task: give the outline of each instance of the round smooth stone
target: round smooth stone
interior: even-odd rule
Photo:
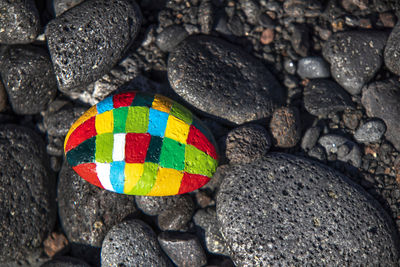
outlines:
[[[110,96],[89,109],[72,125],[66,137],[64,147],[67,161],[80,176],[89,182],[101,188],[119,193],[131,195],[161,196],[182,194],[198,189],[207,183],[213,175],[218,164],[218,157],[215,140],[209,130],[187,109],[178,103],[164,96],[138,92],[125,92]]]

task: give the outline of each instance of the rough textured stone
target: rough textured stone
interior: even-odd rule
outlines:
[[[255,124],[249,124],[236,128],[229,132],[226,138],[226,156],[229,160],[230,163],[248,163],[256,159],[260,158],[268,152],[271,146],[271,139],[269,135],[267,130],[263,127],[259,125]]]
[[[52,65],[47,51],[41,48],[28,45],[26,46],[11,46],[4,51],[0,58],[0,73],[6,90],[8,95],[8,99],[15,113],[20,114],[33,114],[38,113],[46,108],[48,103],[55,97],[57,90],[57,83],[54,74]]]
[[[301,148],[306,151],[308,151],[314,147],[318,140],[321,130],[319,127],[311,127],[307,129],[304,134],[301,143]]]
[[[85,258],[87,262],[92,263],[97,261],[95,253],[97,247],[97,253],[107,232],[111,227],[120,222],[126,217],[133,214],[137,211],[133,196],[124,195],[118,194],[104,190],[90,184],[80,177],[68,166],[65,161],[59,174],[58,193],[58,205],[60,222],[69,241],[76,244],[76,250],[73,246],[73,255]]]
[[[26,259],[29,255],[42,251],[42,243],[52,229],[56,218],[56,210],[54,197],[55,181],[50,172],[48,159],[45,150],[44,144],[40,137],[30,129],[24,127],[12,125],[2,125],[0,128],[0,217],[2,222],[0,225],[0,234],[1,238],[0,249],[0,262],[19,260]]]
[[[102,266],[168,266],[168,261],[162,253],[161,249],[157,241],[154,231],[145,223],[139,220],[131,220],[129,221],[123,222],[113,227],[107,234],[102,245],[101,258]]]
[[[172,209],[178,205],[185,205],[184,203],[192,201],[188,195],[176,195],[174,196],[153,197],[143,196],[135,196],[137,207],[141,210],[146,214],[152,216],[158,215],[163,212],[167,210]]]
[[[43,121],[46,128],[48,134],[54,136],[65,136],[73,123],[75,121],[88,109],[81,107],[66,107],[45,116]]]
[[[387,129],[385,136],[394,146],[400,152],[400,104],[399,106],[400,98],[400,83],[395,80],[386,80],[372,83],[367,86],[363,89],[362,99],[362,103],[366,110],[368,117],[377,117],[381,119],[385,122]]]
[[[294,108],[282,107],[274,111],[270,123],[270,127],[273,139],[274,144],[279,147],[287,148],[295,146],[301,138],[301,131],[300,118],[298,110]]]
[[[386,126],[384,122],[379,119],[373,119],[360,126],[355,133],[354,136],[357,142],[362,143],[369,143],[376,142],[380,140],[384,134],[386,130]]]
[[[362,88],[367,82],[373,78],[382,65],[383,59],[383,50],[388,36],[387,32],[361,30],[355,31],[339,32],[333,35],[326,43],[323,50],[323,55],[327,61],[331,63],[331,73],[333,78],[345,89],[351,94],[355,95],[360,93]]]
[[[342,111],[348,109],[353,108],[353,104],[351,99],[347,92],[336,83],[330,80],[324,79],[316,79],[309,82],[309,84],[305,87],[304,92],[304,105],[306,110],[311,114],[317,116],[321,116],[326,117],[329,113]]]
[[[194,235],[186,233],[163,232],[158,236],[158,240],[161,246],[164,251],[174,263],[175,265],[184,267],[185,266],[190,267],[203,266],[207,263],[207,259],[204,251],[197,237]]]
[[[157,46],[163,51],[168,52],[172,51],[173,49],[189,35],[185,29],[182,26],[178,25],[173,25],[166,28],[160,33],[157,35],[156,42]]]
[[[219,231],[216,212],[215,207],[211,207],[206,209],[200,209],[194,214],[193,219],[194,223],[201,229],[200,235],[205,242],[205,246],[210,253],[225,255],[229,255],[224,239]]]
[[[118,62],[129,47],[139,30],[142,18],[140,10],[135,2],[126,0],[88,0],[70,9],[48,23],[46,27],[46,34],[48,45],[58,82],[59,88],[62,92],[67,92],[72,88],[80,86],[85,86],[101,77],[109,71]]]
[[[90,265],[89,265],[83,261],[79,260],[80,259],[64,256],[62,257],[58,257],[47,262],[41,265],[41,267],[90,267]]]
[[[300,77],[305,78],[311,79],[320,78],[326,78],[330,77],[329,65],[328,64],[323,58],[319,57],[306,57],[308,58],[303,58],[298,61],[297,68],[297,73]]]
[[[49,8],[52,12],[55,17],[60,15],[66,11],[77,5],[81,3],[86,0],[54,0],[50,1],[47,1]]]
[[[30,43],[34,41],[39,33],[40,29],[40,20],[37,8],[34,0],[15,0],[11,1],[7,0],[0,0],[0,43],[11,44],[19,44]]]
[[[225,165],[221,165],[217,167],[216,171],[213,176],[209,183],[202,187],[202,189],[209,190],[212,192],[213,192],[217,191],[225,176],[226,171],[228,171],[230,167],[230,165],[226,164]]]
[[[238,124],[266,117],[271,114],[275,106],[279,105],[283,102],[284,96],[283,90],[274,77],[262,63],[244,52],[242,48],[235,46],[220,39],[208,36],[191,36],[181,43],[170,55],[168,61],[168,78],[173,89],[186,101],[202,111]]]
[[[400,40],[400,20],[392,30],[388,39],[386,43],[384,54],[384,61],[387,68],[392,72],[398,75],[400,75],[400,66],[399,62],[400,56],[400,48],[398,44],[399,44]]]
[[[171,208],[164,211],[158,215],[158,225],[161,230],[166,231],[175,231],[186,230],[187,224],[191,220],[195,207],[192,199],[188,195],[186,200],[180,202],[176,204]]]
[[[252,265],[257,266],[278,263],[285,265],[318,265],[322,262],[326,265],[360,265],[364,264],[394,266],[398,264],[399,253],[398,237],[392,221],[375,199],[348,178],[333,170],[316,162],[286,154],[270,153],[265,158],[251,164],[234,166],[229,173],[221,186],[220,192],[217,197],[217,215],[221,231],[229,248],[232,259],[237,266]]]

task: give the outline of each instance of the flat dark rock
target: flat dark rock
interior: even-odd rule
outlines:
[[[0,229],[1,242],[0,243],[0,262],[15,261],[29,258],[29,255],[42,251],[42,243],[53,228],[56,217],[56,208],[54,196],[55,185],[54,178],[50,172],[48,158],[46,154],[44,144],[40,137],[30,129],[24,127],[13,125],[2,125],[0,128],[0,216],[1,220]]]
[[[237,124],[259,119],[269,116],[275,108],[284,102],[284,91],[270,72],[261,62],[243,51],[243,49],[218,38],[207,36],[191,36],[182,42],[170,55],[168,61],[168,78],[174,91],[190,104],[202,111]]]
[[[98,79],[111,70],[111,69],[121,58],[127,50],[138,33],[141,25],[142,16],[139,8],[134,1],[122,0],[88,0],[68,10],[48,23],[45,32],[47,39],[48,45],[58,82],[60,90],[67,93],[74,88],[80,86],[84,86]]]
[[[397,266],[399,257],[399,248],[397,232],[391,219],[377,202],[363,189],[341,174],[317,162],[287,154],[271,153],[264,158],[251,164],[233,166],[223,182],[217,197],[217,217],[220,224],[220,230],[226,241],[232,259],[237,266],[255,266],[279,264],[287,266],[320,265],[358,266],[367,263],[371,265]]]
[[[359,94],[363,86],[372,79],[380,68],[383,62],[383,52],[388,35],[388,33],[383,31],[359,30],[355,31],[339,32],[334,34],[325,44],[323,51],[323,55],[327,61],[331,63],[331,73],[333,78],[345,89],[352,95]]]
[[[385,80],[372,83],[365,87],[362,94],[362,103],[366,110],[368,117],[377,117],[381,119],[385,122],[387,128],[385,136],[394,146],[399,152],[400,150],[400,87],[400,83],[395,80]]]

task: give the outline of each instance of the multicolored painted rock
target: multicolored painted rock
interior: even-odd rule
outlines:
[[[202,123],[189,110],[167,97],[139,92],[128,92],[114,95],[105,99],[92,107],[77,120],[71,127],[66,137],[64,147],[67,161],[80,176],[89,182],[99,187],[122,194],[157,196],[174,195],[189,192],[199,188],[208,182],[214,173],[218,163],[218,158],[214,138]]]

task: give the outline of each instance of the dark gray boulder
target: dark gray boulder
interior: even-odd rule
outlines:
[[[58,82],[59,89],[67,93],[72,89],[79,86],[85,86],[98,79],[111,70],[111,69],[121,58],[127,50],[138,33],[141,25],[142,18],[140,10],[135,1],[125,0],[88,0],[68,10],[48,23],[45,32],[51,57]]]
[[[243,49],[218,38],[207,36],[191,36],[182,42],[169,56],[167,69],[169,81],[174,91],[190,104],[202,111],[237,124],[259,119],[269,116],[275,108],[284,102],[284,91],[269,70],[259,61],[243,51]]]
[[[279,263],[283,265],[341,265],[356,266],[365,264],[374,265],[397,266],[399,257],[399,248],[397,232],[391,219],[375,199],[370,196],[366,191],[341,174],[317,162],[287,154],[271,153],[264,158],[251,164],[234,166],[224,179],[217,197],[217,217],[220,224],[220,230],[226,242],[233,260],[237,266],[253,265],[258,266]]]

